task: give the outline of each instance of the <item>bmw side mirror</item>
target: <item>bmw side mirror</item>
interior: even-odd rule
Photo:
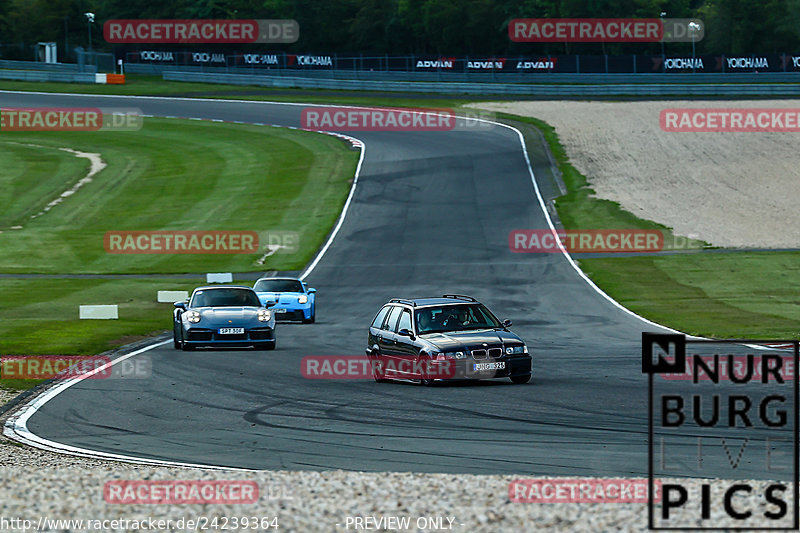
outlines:
[[[186,310],[186,303],[181,301],[174,303],[174,307],[178,309]]]
[[[309,288],[307,292],[310,293],[315,293],[317,292],[315,288]]]
[[[398,331],[398,335],[403,336],[409,337],[411,340],[415,340],[415,336],[412,331],[406,328],[403,328]]]
[[[508,328],[512,326],[512,321],[509,319],[504,319],[501,324],[504,328]]]

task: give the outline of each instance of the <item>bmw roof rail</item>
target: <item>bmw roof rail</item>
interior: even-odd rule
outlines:
[[[477,302],[478,301],[474,298],[469,296],[464,295],[452,294],[445,294],[441,297],[445,298],[460,299],[469,301],[473,302]]]
[[[416,307],[416,302],[410,300],[404,299],[395,298],[395,299],[390,300],[390,303],[400,303],[412,306],[412,307]]]

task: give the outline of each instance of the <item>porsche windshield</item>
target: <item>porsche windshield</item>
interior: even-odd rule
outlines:
[[[275,279],[273,280],[259,280],[255,285],[254,289],[258,292],[296,292],[300,293],[304,292],[301,282],[297,280],[285,279]]]
[[[465,305],[449,305],[438,307],[428,307],[420,309],[415,312],[418,334],[492,328],[502,327],[498,320],[481,304],[467,304]]]
[[[221,288],[217,289],[209,289],[196,291],[192,298],[191,307],[232,307],[249,306],[260,307],[261,304],[256,294],[252,291],[248,289]]]

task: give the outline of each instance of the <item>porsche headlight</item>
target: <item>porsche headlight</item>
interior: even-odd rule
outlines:
[[[301,304],[306,304],[308,301],[308,296],[306,295],[300,295],[298,298],[298,303]]]
[[[186,313],[187,320],[191,323],[199,323],[201,319],[201,314],[197,311],[191,310]]]
[[[259,309],[258,312],[258,320],[262,322],[268,322],[271,318],[271,312],[267,309]]]
[[[528,349],[526,345],[518,345],[516,346],[510,346],[506,347],[505,352],[507,355],[524,354],[528,354]]]

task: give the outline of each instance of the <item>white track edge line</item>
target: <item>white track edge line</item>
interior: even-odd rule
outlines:
[[[25,405],[5,422],[3,434],[7,436],[36,448],[52,451],[69,455],[100,459],[108,459],[122,462],[158,466],[213,469],[220,470],[253,471],[249,469],[151,459],[86,449],[64,444],[41,437],[33,433],[27,426],[28,420],[43,406],[63,391],[101,371],[125,360],[160,346],[167,344],[172,341],[168,340],[149,345],[127,354],[77,377],[65,380],[48,390],[32,402]]]
[[[344,222],[350,204],[355,193],[366,151],[366,142],[352,137],[342,135],[344,137],[361,144],[359,161],[358,161],[350,191],[336,224],[328,239],[323,247],[318,253],[310,265],[300,274],[299,279],[304,280],[312,272],[329,248]]]

